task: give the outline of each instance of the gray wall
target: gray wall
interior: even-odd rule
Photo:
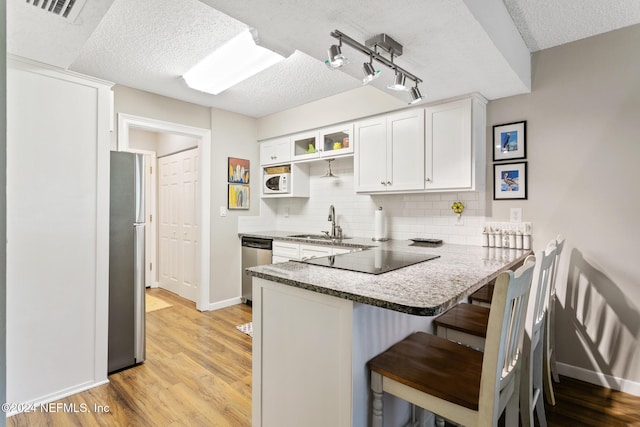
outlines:
[[[260,214],[260,182],[259,153],[257,141],[257,125],[255,119],[238,114],[212,108],[211,115],[212,133],[211,186],[211,279],[210,302],[219,303],[235,299],[240,295],[241,283],[241,258],[240,241],[238,237],[238,217]],[[220,216],[220,210],[227,208],[227,196],[228,156],[250,160],[250,210],[229,210],[226,216]]]
[[[239,301],[241,286],[240,246],[237,234],[237,222],[240,215],[259,215],[259,194],[260,190],[258,177],[259,165],[259,154],[257,140],[257,125],[255,119],[233,113],[201,106],[122,86],[116,86],[114,90],[115,94],[115,113],[123,113],[212,130],[210,167],[211,173],[211,201],[210,296],[209,301],[214,309],[229,303]],[[229,211],[226,217],[220,216],[220,208],[227,208],[227,164],[228,156],[249,159],[251,163],[251,196],[250,210]],[[116,131],[112,136],[112,149],[116,148]]]
[[[532,58],[533,82],[532,93],[489,102],[487,141],[492,139],[492,125],[527,119],[527,158],[529,166],[529,200],[520,202],[492,201],[492,216],[498,220],[509,219],[509,207],[523,207],[523,218],[534,223],[534,249],[541,250],[548,240],[561,233],[568,239],[559,273],[556,326],[557,356],[565,372],[586,379],[594,379],[589,370],[606,374],[604,383],[615,388],[635,387],[635,392],[640,393],[640,271],[639,253],[640,229],[636,220],[640,203],[640,91],[638,47],[640,43],[639,25],[535,53]],[[487,183],[493,183],[491,160],[489,161]]]
[[[0,6],[0,98],[2,101],[0,103],[0,242],[6,242],[6,130],[6,13],[6,4],[4,0]],[[0,402],[6,402],[6,243],[0,244]],[[0,415],[0,427],[5,426],[6,422],[5,414]]]

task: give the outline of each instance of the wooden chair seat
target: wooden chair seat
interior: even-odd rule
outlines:
[[[489,284],[485,285],[470,295],[469,298],[470,303],[486,307],[490,307],[492,297],[494,289],[494,283]]]
[[[490,312],[490,308],[478,305],[462,303],[455,306],[434,319],[437,335],[459,343],[463,343],[476,349],[483,350],[486,337],[487,326]]]
[[[372,359],[369,363],[370,369],[407,386],[473,410],[478,410],[480,382],[481,376],[483,353],[436,336],[421,332],[416,332],[393,346],[388,350]]]

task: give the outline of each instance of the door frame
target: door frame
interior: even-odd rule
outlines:
[[[211,226],[210,208],[211,200],[211,164],[210,160],[211,152],[211,130],[122,113],[118,113],[118,128],[117,151],[132,151],[129,147],[129,132],[131,128],[155,132],[175,134],[190,137],[198,140],[201,159],[199,170],[200,192],[200,210],[199,214],[200,232],[200,269],[198,273],[199,287],[196,304],[196,308],[201,311],[210,310],[210,260],[211,236],[210,232]]]

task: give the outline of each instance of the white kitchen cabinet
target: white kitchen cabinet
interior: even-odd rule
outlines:
[[[309,165],[302,163],[290,163],[267,166],[261,168],[260,187],[261,185],[261,198],[280,198],[303,197],[309,197]],[[289,177],[288,188],[287,192],[279,193],[265,193],[265,189],[264,180],[266,175],[281,173],[288,173]]]
[[[486,100],[478,96],[468,98],[428,107],[425,109],[426,119],[425,172],[425,189],[437,191],[478,190],[484,189],[485,161],[485,146]]]
[[[272,243],[272,263],[285,262],[291,260],[298,260],[300,257],[300,245],[296,243],[282,241],[278,241],[274,240]]]
[[[355,191],[360,193],[397,192],[424,190],[424,109],[410,109],[402,112],[382,116],[356,123],[355,132],[356,145],[354,159]]]
[[[283,137],[264,141],[260,143],[260,165],[269,165],[280,164],[290,162],[291,158],[291,143],[289,137]]]
[[[316,160],[322,158],[330,158],[348,155],[353,153],[353,145],[351,142],[353,131],[353,123],[347,123],[302,133],[291,136],[291,147],[292,151],[291,156],[292,161]]]
[[[302,260],[327,256],[333,255],[333,250],[331,246],[320,245],[316,245],[300,244],[300,259]]]

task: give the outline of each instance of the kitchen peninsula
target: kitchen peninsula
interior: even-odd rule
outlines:
[[[302,425],[309,426],[367,426],[369,414],[368,360],[414,331],[432,332],[431,319],[496,278],[500,271],[514,269],[531,251],[446,244],[439,246],[420,246],[408,241],[373,242],[365,239],[349,239],[347,245],[401,253],[436,255],[436,258],[381,274],[369,274],[293,261],[250,268],[247,273],[253,276],[253,425],[266,427]],[[396,425],[396,419],[403,419],[407,404],[385,396],[385,416],[391,419],[387,425]],[[264,233],[256,236],[288,239],[281,235]]]

